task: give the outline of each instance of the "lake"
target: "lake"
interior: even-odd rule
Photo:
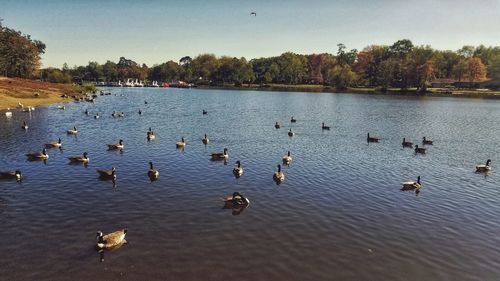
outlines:
[[[65,110],[58,110],[56,105],[40,107],[28,114],[14,110],[12,119],[0,114],[0,170],[20,169],[26,178],[21,182],[0,180],[0,274],[2,280],[222,280],[230,278],[241,280],[500,280],[500,174],[497,166],[500,161],[500,103],[493,100],[344,94],[202,90],[198,89],[108,88],[112,95],[99,97],[95,103],[70,103]],[[127,227],[127,244],[118,249],[104,252],[103,263],[94,247],[96,231],[110,232]],[[47,163],[26,161],[25,153],[41,150],[44,143],[60,138],[64,149],[50,149]],[[238,190],[252,202],[245,210],[224,209],[221,198]],[[403,137],[420,145],[423,135],[435,141],[424,156],[401,146]],[[287,179],[279,186],[273,180],[273,173],[288,149],[293,157],[292,165],[282,167]],[[99,179],[95,169],[106,169],[117,168],[117,185]],[[402,181],[415,180],[420,175],[423,186],[419,193],[400,190]],[[67,158],[87,151],[91,160],[88,166],[70,165]],[[491,158],[493,170],[486,175],[475,173],[475,165],[484,163]],[[229,162],[211,161],[210,154],[228,148]],[[152,183],[147,176],[148,161],[153,161],[161,176]],[[241,161],[245,173],[238,180],[233,176],[232,169],[236,160]],[[125,150],[108,152],[106,144],[115,143],[124,139]],[[174,143],[182,137],[188,142],[185,150],[177,150]],[[150,126],[156,133],[156,141],[148,142],[145,135]],[[379,143],[366,143],[367,132],[382,138]],[[66,135],[66,130],[74,126],[79,130],[77,137]],[[113,110],[125,112],[124,118],[111,117]],[[201,141],[205,132],[211,140],[205,147]],[[24,119],[30,128],[25,132],[20,126]],[[322,121],[332,128],[328,131],[320,129]],[[291,139],[287,134],[289,127],[296,133]],[[101,112],[101,119],[93,119],[94,112]],[[277,120],[282,128],[273,128]],[[291,115],[298,120],[290,124]]]

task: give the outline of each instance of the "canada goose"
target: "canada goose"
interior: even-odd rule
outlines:
[[[23,120],[23,125],[21,127],[22,129],[27,130],[28,128],[28,126],[26,122],[24,121]]]
[[[57,106],[57,109],[61,110],[65,110],[67,108],[64,106]]]
[[[67,134],[74,135],[76,135],[78,132],[76,126],[71,129],[67,130]]]
[[[154,168],[152,161],[150,161],[149,164],[150,165],[150,169],[148,171],[148,176],[152,181],[157,179],[159,176],[159,171]]]
[[[186,143],[183,137],[182,136],[181,141],[177,141],[176,144],[176,148],[184,148],[186,145]]]
[[[297,120],[293,118],[295,117],[292,116],[290,121],[292,122],[290,123],[296,123]]]
[[[209,143],[209,139],[205,133],[203,140],[202,138],[202,140],[203,144],[207,145]]]
[[[205,110],[203,110],[202,114],[203,112],[203,115],[205,115],[209,113]]]
[[[126,232],[127,234],[127,229],[122,229],[109,234],[105,235],[100,231],[97,232],[97,238],[98,240],[96,246],[99,249],[111,248],[128,242],[125,240]]]
[[[279,164],[277,165],[278,169],[273,175],[273,180],[278,184],[284,181],[285,180],[285,176],[283,172],[281,170],[281,165]]]
[[[42,152],[29,153],[25,155],[31,160],[45,160],[49,158],[49,154],[48,156],[47,152],[45,148],[42,151]]]
[[[113,166],[111,170],[96,170],[99,175],[99,176],[101,179],[110,180],[116,180],[116,170]]]
[[[322,130],[330,130],[330,126],[325,126],[325,124],[323,121],[322,126]]]
[[[402,185],[402,189],[403,191],[417,189],[421,188],[420,177],[418,175],[416,183],[415,181],[411,181],[403,182]]]
[[[427,140],[425,136],[424,135],[422,142],[422,144],[427,145],[433,145],[433,141],[431,140]]]
[[[413,143],[408,141],[407,142],[405,138],[403,138],[402,146],[404,147],[408,147],[412,148],[413,147]]]
[[[223,199],[223,201],[227,204],[231,204],[234,206],[247,205],[250,203],[249,199],[245,197],[241,194],[239,192],[235,192],[231,195],[225,196]]]
[[[106,145],[108,146],[108,150],[120,150],[124,148],[123,140],[121,138],[118,143],[114,144],[110,144]]]
[[[283,156],[282,161],[284,162],[282,163],[286,165],[290,164],[290,161],[291,163],[293,159],[289,150],[287,153],[287,155]]]
[[[21,181],[23,177],[21,171],[19,170],[15,170],[17,171],[0,171],[0,179],[16,179],[17,181]]]
[[[476,168],[476,172],[486,172],[491,170],[491,166],[490,165],[491,161],[492,160],[488,159],[485,165],[477,165]]]
[[[291,127],[288,132],[288,136],[291,137],[295,136],[294,135],[294,131],[293,133]]]
[[[96,119],[99,119],[100,115],[99,117],[99,113],[95,113],[97,114],[93,117]]]
[[[367,135],[367,142],[379,142],[380,138],[376,137],[371,137],[369,133]]]
[[[212,153],[211,156],[212,160],[227,160],[229,156],[228,153],[228,149],[226,148],[223,149],[225,150],[221,153]]]
[[[10,109],[9,107],[5,113],[5,116],[8,118],[12,117],[12,111],[11,113]]]
[[[280,128],[280,126],[278,122],[275,123],[275,128],[278,129]]]
[[[59,137],[58,141],[52,141],[45,144],[45,147],[48,148],[61,148],[62,146],[62,142],[60,138]]]
[[[155,139],[155,135],[154,132],[153,132],[151,127],[150,127],[148,132],[147,133],[147,139],[149,140],[153,140]]]
[[[237,179],[238,178],[241,177],[243,173],[243,167],[242,169],[241,164],[239,160],[237,162],[236,160],[236,165],[233,169],[233,173]]]
[[[419,153],[424,154],[426,153],[426,148],[419,147],[418,145],[415,145],[415,153]]]
[[[86,164],[88,163],[90,159],[87,152],[84,152],[83,155],[79,156],[68,157],[69,161],[73,163],[82,163]]]

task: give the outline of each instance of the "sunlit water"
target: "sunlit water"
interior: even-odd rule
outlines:
[[[95,103],[68,104],[66,110],[58,110],[56,105],[38,108],[32,113],[15,112],[11,120],[0,114],[0,170],[21,169],[26,178],[21,184],[11,181],[0,180],[0,280],[229,280],[437,280],[500,280],[500,169],[496,168],[500,161],[500,103],[488,100],[375,96],[363,95],[203,90],[189,89],[111,89],[113,95],[99,97]],[[96,231],[110,232],[124,227],[128,228],[127,245],[104,253],[103,263],[94,248]],[[250,199],[251,204],[238,215],[223,207],[221,197],[238,190]],[[47,163],[26,161],[25,152],[41,151],[43,143],[62,137],[64,150],[50,149]],[[415,155],[412,149],[402,149],[402,137],[420,144],[423,135],[435,140],[425,155]],[[293,163],[284,169],[286,181],[278,187],[271,178],[286,150],[292,151]],[[415,180],[420,175],[424,186],[419,193],[399,191],[403,180]],[[108,169],[117,167],[118,184],[98,180],[96,169]],[[87,151],[91,159],[90,166],[69,165],[67,158]],[[222,151],[226,146],[229,150],[229,163],[210,161],[210,153]],[[474,173],[475,164],[483,164],[490,157],[494,169],[487,175]],[[151,159],[160,172],[159,180],[151,184],[146,174]],[[232,168],[236,160],[241,160],[245,174],[239,179],[233,178]],[[124,152],[107,151],[106,143],[116,143],[120,138],[125,142]],[[157,139],[149,144],[145,137],[149,126],[157,133]],[[380,143],[366,143],[366,132],[382,137]],[[184,152],[175,148],[175,141],[183,137],[188,143]],[[80,132],[76,137],[66,135],[66,130],[75,125]],[[112,110],[125,111],[125,118],[112,118]],[[206,147],[200,141],[206,132],[211,141]],[[30,127],[25,133],[19,126],[24,119]],[[321,131],[322,121],[333,128],[329,131]],[[291,138],[286,135],[290,126],[297,134]],[[281,130],[273,128],[276,120],[282,124]],[[93,119],[94,112],[101,112],[101,119]],[[298,120],[294,125],[289,122],[292,115]],[[83,113],[86,108],[92,113],[89,117]]]

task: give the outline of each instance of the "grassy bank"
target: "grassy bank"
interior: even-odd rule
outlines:
[[[398,88],[391,88],[384,90],[380,88],[358,87],[339,90],[333,87],[320,85],[302,84],[297,85],[275,84],[257,85],[259,84],[245,84],[240,87],[236,87],[231,85],[217,86],[199,86],[199,88],[216,89],[248,90],[271,91],[309,92],[349,93],[371,94],[386,95],[408,95],[412,96],[417,95],[451,97],[487,98],[494,99],[500,99],[500,91],[464,89],[429,88],[426,94],[418,93],[416,88],[412,88],[402,91]]]
[[[68,84],[58,84],[24,79],[0,77],[0,109],[13,108],[17,106],[19,102],[26,106],[36,106],[60,102],[65,102],[70,101],[72,96],[80,96],[84,92],[90,89],[85,89],[81,86]],[[61,97],[64,95],[68,97]]]

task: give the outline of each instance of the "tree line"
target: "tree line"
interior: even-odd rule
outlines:
[[[317,84],[331,86],[341,89],[355,86],[389,88],[416,88],[424,90],[437,78],[474,83],[488,78],[500,80],[500,47],[472,46],[465,46],[456,51],[434,49],[429,46],[416,46],[408,39],[400,40],[391,45],[371,45],[359,51],[355,49],[348,50],[344,44],[338,44],[334,53],[327,53],[306,55],[287,52],[275,57],[258,58],[249,60],[243,57],[217,56],[213,54],[202,54],[192,58],[188,56],[182,57],[178,62],[172,60],[149,67],[121,56],[117,62],[108,60],[103,65],[91,60],[87,65],[70,67],[66,63],[60,68],[50,68],[40,69],[40,57],[45,51],[45,44],[37,40],[32,40],[30,36],[2,26],[0,19],[0,75],[12,77],[35,78],[58,83],[113,82],[135,79],[143,81],[174,82],[179,80],[197,84],[212,85],[229,85],[240,86],[244,84]]]
[[[409,39],[400,40],[389,46],[383,45],[371,45],[360,51],[355,49],[347,50],[345,45],[338,43],[336,54],[326,53],[305,55],[287,52],[275,57],[260,58],[249,60],[242,58],[223,56],[219,57],[213,54],[202,54],[192,58],[188,56],[183,57],[177,62],[172,60],[149,67],[121,56],[118,62],[108,61],[103,64],[91,61],[87,66],[77,66],[70,68],[65,64],[62,69],[51,68],[44,71],[44,78],[54,82],[82,81],[109,82],[123,81],[130,78],[148,81],[170,82],[179,80],[198,84],[219,86],[226,85],[258,84],[263,85],[272,83],[290,85],[299,84],[318,84],[332,86],[341,89],[356,86],[364,87],[397,88],[405,89],[414,88],[425,90],[432,82],[439,78],[471,83],[482,81],[488,78],[500,79],[500,47],[466,46],[456,51],[434,49],[429,46],[415,46]]]

